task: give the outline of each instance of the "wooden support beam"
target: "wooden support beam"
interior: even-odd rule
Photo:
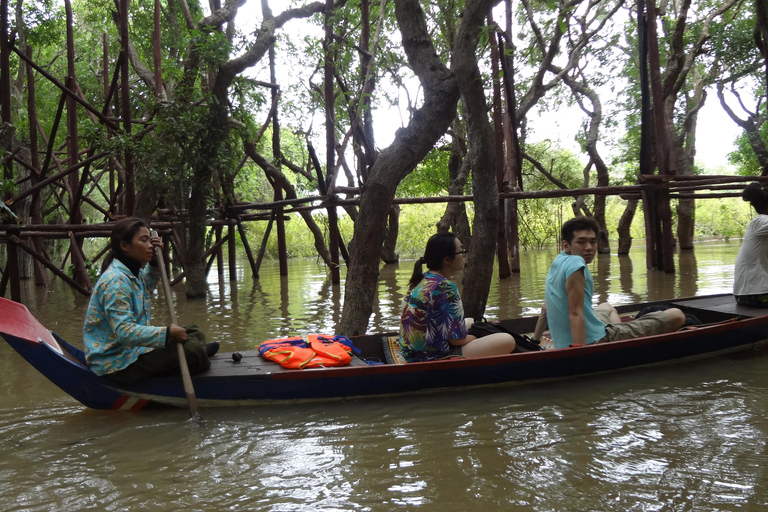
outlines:
[[[81,283],[88,291],[92,290],[92,284],[86,268],[85,261],[81,246],[81,240],[79,240],[75,237],[73,232],[68,232],[68,237],[70,241],[70,252],[72,256],[72,261],[74,265],[74,273],[77,281]]]
[[[205,251],[202,257],[204,259],[212,255],[215,257],[217,252],[223,244],[227,242],[229,238],[229,234],[227,234],[210,247],[209,249]],[[185,272],[182,272],[172,280],[170,284],[173,285],[178,284],[185,276]],[[206,275],[210,268],[211,261],[207,264],[206,269]]]
[[[245,229],[239,217],[235,217],[236,222],[241,241],[243,244],[252,272],[252,277],[257,280],[259,276],[259,264],[254,259]],[[271,217],[267,229],[267,234],[271,229],[273,220]],[[275,215],[273,211],[272,215]]]
[[[103,123],[113,129],[119,131],[118,126],[87,102],[82,99],[73,91],[68,88],[47,72],[28,58],[14,46],[11,46],[11,50],[19,56],[23,60],[57,87],[66,95],[71,96],[75,101],[79,103],[90,112],[91,112]]]
[[[66,176],[84,166],[89,164],[93,161],[108,155],[108,152],[102,152],[71,166],[56,174],[37,183],[37,184],[5,201],[9,205],[26,197],[49,184],[58,180]]]
[[[275,219],[269,219],[269,224],[267,224],[267,228],[264,232],[264,236],[261,240],[261,247],[259,247],[259,254],[256,260],[256,264],[251,266],[255,268],[253,275],[254,279],[259,279],[259,270],[261,267],[261,263],[264,259],[264,253],[267,252],[267,242],[269,239],[269,234],[272,230],[272,225]],[[273,217],[277,216],[276,212],[272,212]]]
[[[90,296],[91,292],[75,281],[41,254],[40,254],[32,248],[23,243],[18,237],[13,236],[9,238],[20,248],[42,263],[45,267],[49,269],[57,276],[66,282],[77,291],[86,296]]]

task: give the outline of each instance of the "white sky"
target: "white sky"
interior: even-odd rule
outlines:
[[[714,90],[710,92],[706,103],[699,113],[697,132],[697,149],[696,160],[707,169],[730,168],[726,155],[734,149],[733,142],[739,135],[740,130],[721,108]],[[532,113],[529,117],[529,127],[532,131],[533,141],[547,138],[557,141],[563,147],[580,155],[580,149],[573,136],[580,130],[584,119],[584,114],[577,106],[569,108],[562,108],[555,112]],[[408,104],[404,91],[400,91],[400,109],[396,108],[380,111],[374,111],[374,127],[377,145],[380,149],[386,147],[393,141],[395,132],[407,118],[406,108]],[[239,11],[237,21],[239,28],[245,32],[251,31],[262,18],[259,0],[249,0]],[[272,0],[270,3],[273,13],[278,13],[294,4],[294,0]],[[321,115],[312,121],[315,129],[321,128],[325,117]],[[284,29],[293,32],[301,20],[292,20]],[[610,157],[610,148],[604,144],[600,149],[607,161]],[[410,88],[412,102],[416,96],[417,84]],[[315,148],[320,152],[324,152],[324,144],[320,144]],[[310,120],[305,120],[305,127],[309,126]]]

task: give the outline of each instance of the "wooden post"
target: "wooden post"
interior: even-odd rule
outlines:
[[[497,181],[497,190],[500,192],[504,190],[504,145],[505,141],[503,128],[501,90],[499,74],[500,66],[500,59],[497,38],[490,37],[492,73],[494,144],[494,163]],[[499,218],[496,245],[499,279],[507,279],[511,274],[507,250],[506,215],[506,202],[503,198],[498,200]],[[489,12],[488,19],[489,25],[494,25],[492,16]]]
[[[85,262],[81,247],[79,242],[72,231],[69,231],[68,234],[70,242],[70,252],[72,256],[72,260],[75,270],[75,280],[77,281],[90,291],[93,288],[85,266]]]
[[[287,246],[285,230],[285,222],[284,218],[283,207],[277,207],[275,213],[276,217],[278,246],[279,270],[281,276],[288,276],[287,251]],[[275,188],[275,200],[283,200],[282,191],[279,186]]]
[[[674,175],[673,167],[675,163],[673,156],[673,146],[664,104],[656,22],[656,15],[655,0],[648,0],[646,4],[648,31],[647,35],[651,92],[653,104],[653,123],[656,146],[656,162],[660,175]],[[657,222],[656,231],[661,234],[656,241],[659,257],[657,262],[666,273],[675,273],[673,253],[674,249],[674,242],[672,230],[672,216],[668,191],[660,190],[655,195],[657,202]]]
[[[503,72],[503,85],[505,104],[503,121],[505,146],[504,180],[509,188],[523,190],[522,169],[522,153],[517,132],[516,101],[514,73],[510,70],[514,69],[514,50],[508,54],[500,33],[497,38],[499,49],[501,68]],[[503,220],[507,234],[508,251],[510,255],[510,269],[512,273],[520,273],[520,267],[518,201],[515,197],[506,201],[506,216]],[[506,37],[508,41],[512,41],[512,14],[507,3],[506,18]]]
[[[0,121],[8,125],[12,123],[11,111],[10,62],[10,51],[8,27],[8,0],[0,0]],[[19,277],[18,256],[15,242],[10,241],[6,244],[7,262],[6,269],[2,279],[3,284],[10,282],[11,288],[11,300],[21,303],[21,298]],[[6,182],[13,181],[13,167],[12,160],[8,159],[3,166],[3,177]],[[13,137],[8,136],[6,147],[1,148],[11,153]],[[5,295],[5,284],[0,291]],[[6,200],[10,194],[6,194]]]
[[[29,123],[30,145],[30,157],[32,167],[40,171],[39,151],[38,142],[36,106],[36,87],[32,66],[26,66],[27,91],[28,95],[27,102],[27,107]],[[30,210],[31,222],[34,224],[42,224],[42,203],[39,190],[32,195],[32,202]],[[33,258],[34,262],[34,272],[36,285],[41,286],[47,286],[48,284],[44,266],[38,260]],[[33,241],[33,247],[38,253],[42,252],[43,240],[36,237]],[[41,175],[34,171],[30,171],[31,183],[32,186],[39,182]],[[27,45],[25,51],[27,56],[31,61],[33,55],[31,46]]]
[[[121,115],[123,122],[123,128],[126,136],[130,136],[132,132],[130,97],[130,85],[129,80],[130,74],[129,63],[127,58],[123,58],[121,70]],[[133,178],[133,165],[132,156],[130,151],[126,151],[124,155],[125,187],[125,213],[132,216],[135,206],[135,186]],[[120,0],[120,32],[121,50],[124,56],[129,55],[129,25],[128,21],[129,11],[129,0]]]
[[[2,122],[11,123],[11,108],[10,49],[8,27],[8,0],[0,0],[0,118]]]
[[[214,228],[215,232],[216,244],[219,248],[215,251],[218,274],[220,284],[224,279],[223,254],[223,241],[228,239],[222,239],[222,226],[215,226]]]
[[[259,275],[260,266],[264,256],[266,249],[266,247],[272,227],[276,214],[277,216],[276,210],[273,210],[272,215],[269,221],[263,237],[257,258],[256,262],[252,263],[253,273],[254,278],[258,279]],[[242,231],[241,236],[242,238]]]
[[[228,245],[228,261],[230,282],[237,282],[237,271],[236,264],[237,266],[236,255],[236,239],[235,235],[236,226],[231,223],[228,227],[229,242]]]
[[[9,237],[9,241],[13,243],[39,261],[53,272],[57,276],[63,280],[77,291],[86,296],[90,296],[91,292],[71,278],[64,272],[42,255],[38,253],[33,249],[22,242],[20,240],[17,236],[13,235]]]
[[[259,268],[254,260],[250,245],[242,222],[239,217],[235,217],[236,220],[238,231],[251,267],[252,273],[254,279],[258,279]],[[271,224],[273,219],[271,219],[267,229],[267,235],[269,230],[271,230]],[[274,217],[274,211],[273,214]]]
[[[66,97],[67,119],[67,143],[68,167],[74,167],[78,162],[79,145],[78,140],[78,123],[75,97],[69,93]],[[73,26],[74,22],[70,0],[64,0],[66,16],[66,49],[68,75],[65,84],[70,91],[75,91],[75,60]],[[75,204],[76,198],[76,192],[79,188],[78,173],[72,173],[68,175],[69,186],[71,191],[69,204],[70,210],[70,224],[80,224],[81,213],[79,205]]]
[[[334,175],[335,161],[335,112],[334,107],[335,103],[334,90],[334,57],[330,48],[334,44],[332,16],[334,12],[334,0],[326,0],[325,21],[324,89],[326,121],[325,127],[326,135],[326,175],[331,181]],[[338,217],[335,206],[328,208],[329,234],[329,249],[331,261],[331,284],[340,284],[339,257],[339,243]],[[325,191],[331,184],[325,183]],[[368,19],[362,21],[368,24]]]
[[[102,64],[103,86],[105,102],[102,112],[109,116],[111,112],[111,95],[115,89],[110,89],[109,74],[109,47],[108,34],[105,32],[102,37]],[[111,156],[106,163],[106,171],[108,175],[109,185],[108,212],[113,216],[116,212],[116,185],[113,162]],[[107,138],[112,139],[114,132],[111,127],[107,126]],[[119,68],[117,66],[115,72],[118,72]],[[105,219],[108,220],[108,214]]]
[[[160,29],[161,9],[160,0],[154,0],[154,28],[152,36],[153,42],[154,71],[155,85],[154,91],[157,99],[162,100],[163,98],[163,88],[162,73],[161,34]]]

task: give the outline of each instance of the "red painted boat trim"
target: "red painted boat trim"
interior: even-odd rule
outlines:
[[[471,367],[496,366],[511,362],[534,361],[539,360],[580,358],[588,355],[613,351],[623,347],[634,347],[648,345],[661,345],[672,340],[679,340],[698,337],[703,334],[714,334],[730,330],[736,327],[742,328],[765,323],[767,315],[727,322],[681,331],[612,342],[534,352],[517,353],[501,356],[491,356],[479,358],[461,358],[445,360],[409,363],[400,365],[358,366],[296,370],[276,373],[270,377],[274,380],[292,380],[351,377],[363,375],[420,372],[431,369],[438,370]]]
[[[110,408],[112,410],[117,410],[121,409],[123,405],[127,402],[130,397],[129,395],[121,395],[114,403]]]

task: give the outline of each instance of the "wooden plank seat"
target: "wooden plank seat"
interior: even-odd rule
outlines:
[[[710,297],[685,299],[672,302],[670,304],[700,317],[702,322],[709,323],[713,315],[727,317],[720,320],[730,317],[750,318],[762,316],[768,314],[768,308],[758,308],[739,305],[732,294],[725,294],[720,296]]]
[[[213,378],[225,376],[246,375],[251,375],[261,373],[266,375],[285,372],[310,371],[313,369],[296,370],[284,368],[277,363],[264,359],[257,350],[248,350],[238,352],[243,356],[239,362],[235,362],[232,357],[232,353],[227,352],[218,354],[211,359],[211,368],[207,371],[201,374],[195,376],[195,378]],[[365,362],[357,356],[353,355],[349,366],[368,366]]]

